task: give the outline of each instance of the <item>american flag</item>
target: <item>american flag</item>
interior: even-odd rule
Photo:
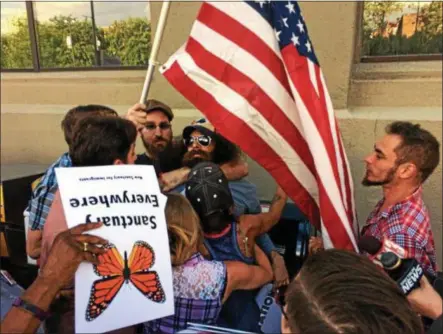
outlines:
[[[294,1],[283,2],[263,1],[219,2],[203,2],[187,42],[160,69],[167,80],[198,109],[203,113],[222,135],[238,145],[242,150],[266,169],[315,226],[321,230],[325,248],[331,247],[357,250],[356,239],[358,228],[354,207],[352,178],[330,98],[323,75],[298,4]]]

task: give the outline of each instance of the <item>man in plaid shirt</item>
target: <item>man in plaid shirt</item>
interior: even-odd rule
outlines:
[[[362,231],[362,235],[375,237],[378,239],[387,238],[405,249],[410,257],[416,258],[428,275],[435,277],[437,270],[435,245],[430,223],[430,217],[422,198],[422,184],[432,173],[437,166],[440,158],[438,140],[429,132],[420,128],[420,125],[407,122],[394,122],[386,127],[386,135],[374,145],[374,151],[365,159],[366,165],[366,174],[362,183],[366,186],[382,186],[384,195],[370,215]]]
[[[58,187],[55,171],[55,168],[64,167],[72,167],[70,155],[66,152],[50,166],[42,177],[33,191],[32,197],[29,203],[27,210],[29,214],[29,225],[26,248],[28,255],[36,260],[40,256],[42,233],[44,225]],[[69,110],[65,116],[61,124],[65,139],[69,147],[72,140],[74,129],[79,120],[85,117],[97,115],[119,116],[114,110],[108,107],[100,105],[81,105]]]

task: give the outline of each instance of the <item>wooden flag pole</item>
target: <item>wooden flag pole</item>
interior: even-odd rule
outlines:
[[[170,4],[170,0],[165,0],[167,1],[163,1],[162,8],[160,14],[154,39],[148,64],[148,68],[141,96],[139,103],[144,104],[148,95],[149,90],[152,80],[155,68],[157,64],[156,58],[159,50],[165,26],[166,26],[166,20],[168,15]]]

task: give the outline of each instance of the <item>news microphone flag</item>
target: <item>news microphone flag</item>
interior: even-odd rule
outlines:
[[[266,169],[314,225],[321,230],[325,247],[357,250],[356,236],[358,229],[354,206],[352,177],[330,98],[323,75],[298,4],[294,1],[239,1],[235,2],[206,2],[202,4],[188,40],[160,69],[167,80],[199,110],[203,113],[221,134],[238,145],[242,150]]]
[[[407,259],[408,255],[407,251],[403,248],[390,240],[388,238],[384,238],[380,241],[376,238],[372,236],[362,236],[358,241],[358,246],[360,251],[366,252],[370,260],[376,264],[382,267],[381,258],[384,253],[390,252],[394,254],[401,259]]]

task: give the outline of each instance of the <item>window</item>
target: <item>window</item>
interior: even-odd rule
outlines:
[[[408,56],[412,59],[441,59],[441,55],[443,51],[442,13],[443,5],[441,1],[412,2],[402,1],[365,1],[363,5],[363,20],[362,53],[362,60],[383,60],[383,57],[388,58],[393,56],[397,59]]]
[[[32,69],[33,65],[32,60],[31,47],[26,10],[26,6],[24,2],[0,2],[1,10],[1,69]]]
[[[118,2],[94,2],[95,14],[95,22],[99,32],[99,44],[98,48],[100,56],[100,61],[102,65],[118,65],[129,66],[144,65],[148,63],[149,55],[151,48],[151,32],[150,25],[146,18],[147,14],[148,4],[141,2],[124,3]]]
[[[68,2],[22,2],[1,2],[2,8],[2,59],[1,70],[26,69],[37,71],[64,69],[88,69],[134,67],[146,66],[149,58],[151,34],[148,2],[94,2],[90,1]]]

